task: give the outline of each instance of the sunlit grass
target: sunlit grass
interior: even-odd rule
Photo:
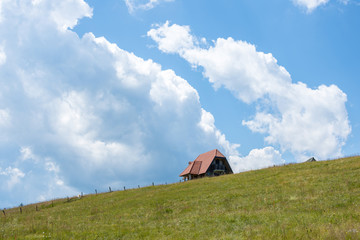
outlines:
[[[0,211],[0,239],[171,239],[360,239],[360,156],[336,160],[287,165],[214,178],[208,178],[181,183],[85,196],[81,199],[73,198],[68,201],[66,198],[37,204],[39,211],[36,211],[36,205],[23,206],[21,214],[19,208],[6,210],[6,217]]]

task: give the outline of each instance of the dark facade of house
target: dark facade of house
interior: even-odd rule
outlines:
[[[203,177],[207,176],[211,177],[212,176],[217,176],[227,174],[232,174],[233,172],[225,156],[219,151],[219,150],[215,149],[208,152],[199,155],[194,161],[190,162],[188,166],[179,176],[185,180],[189,180]]]

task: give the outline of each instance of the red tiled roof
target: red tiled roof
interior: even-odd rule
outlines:
[[[179,176],[183,176],[189,174],[192,168],[194,160],[193,162],[189,162],[189,165],[187,167]]]
[[[198,161],[194,161],[193,166],[190,172],[192,174],[198,174],[201,168],[202,162]]]
[[[190,161],[188,167],[178,176],[184,176],[190,173],[191,174],[199,175],[202,174],[206,173],[207,170],[214,159],[216,157],[218,157],[225,158],[225,157],[219,150],[215,149],[210,151],[199,155],[194,161],[191,162]]]

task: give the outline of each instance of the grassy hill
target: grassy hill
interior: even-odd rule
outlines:
[[[305,163],[276,167],[213,178],[208,178],[181,183],[94,195],[87,195],[80,199],[59,199],[55,201],[36,204],[39,211],[36,211],[36,205],[23,206],[21,214],[19,208],[6,210],[6,217],[0,211],[0,239],[243,239],[360,239],[360,156],[335,160]]]

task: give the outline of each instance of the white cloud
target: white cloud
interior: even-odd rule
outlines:
[[[14,186],[20,182],[21,178],[23,178],[25,175],[22,171],[17,168],[7,167],[6,169],[2,171],[0,167],[0,180],[2,177],[2,183],[0,187],[4,187],[8,189],[8,190],[12,190]]]
[[[92,10],[87,3],[83,0],[63,0],[59,2],[57,2],[52,4],[52,10],[50,13],[51,17],[56,23],[60,29],[65,30],[69,28],[71,29],[78,23],[78,19],[80,19],[84,17],[92,17]],[[36,5],[40,5],[42,3],[48,1],[35,1]]]
[[[19,157],[23,160],[32,160],[37,161],[37,159],[35,155],[33,153],[30,147],[21,147],[20,149],[21,157]]]
[[[208,78],[215,88],[223,87],[232,92],[234,96],[246,103],[256,103],[257,112],[253,119],[242,122],[253,131],[266,134],[265,141],[271,144],[280,145],[282,151],[288,150],[297,156],[312,154],[322,158],[335,157],[341,155],[341,149],[351,131],[345,105],[347,99],[346,95],[335,85],[328,86],[322,85],[315,89],[308,88],[303,82],[293,83],[290,75],[285,68],[279,65],[271,53],[265,53],[257,51],[255,45],[242,41],[236,41],[231,38],[226,39],[220,38],[214,41],[214,45],[207,48],[201,47],[193,40],[193,44],[188,43],[179,49],[177,46],[165,45],[170,39],[175,42],[179,32],[189,40],[196,38],[190,36],[190,30],[188,26],[171,25],[165,24],[149,31],[148,35],[159,44],[159,49],[165,52],[172,53],[176,52],[195,67],[202,67],[204,76]]]
[[[129,11],[131,13],[135,12],[137,10],[149,10],[153,8],[163,2],[171,2],[175,0],[124,0]]]
[[[204,69],[204,74],[214,86],[216,88],[223,86],[231,91],[240,99],[248,103],[252,102],[278,89],[291,82],[290,74],[283,67],[278,65],[276,59],[270,54],[266,54],[262,52],[257,52],[255,46],[249,43],[241,41],[236,41],[232,38],[224,39],[220,38],[215,41],[215,46],[206,49],[198,47],[196,43],[196,38],[190,35],[190,28],[187,26],[181,26],[174,24],[170,26],[167,21],[165,24],[150,30],[147,35],[157,42],[160,50],[167,53],[178,53],[194,66],[202,66]]]
[[[220,132],[215,126],[215,119],[213,115],[209,112],[205,111],[207,110],[202,109],[201,119],[199,123],[198,124],[200,127],[206,134],[210,135],[214,135],[216,138],[219,146],[221,146],[225,151],[225,155],[232,156],[239,156],[239,152],[237,150],[240,146],[240,144],[233,144],[231,143],[227,140],[226,139],[225,135]]]
[[[306,8],[308,13],[311,13],[313,10],[322,5],[324,5],[330,0],[293,0],[293,1],[295,4]]]
[[[160,106],[168,105],[171,108],[178,110],[184,111],[184,109],[178,109],[182,107],[183,103],[188,101],[190,97],[192,101],[197,102],[199,101],[199,97],[195,89],[192,87],[185,81],[181,78],[175,75],[175,73],[171,70],[167,70],[159,73],[156,81],[152,85],[150,91],[150,98]]]
[[[203,130],[204,132],[208,133],[212,133],[214,132],[216,128],[215,125],[215,121],[214,117],[211,113],[206,111],[203,109],[202,108],[201,122],[200,120],[199,125]]]
[[[211,131],[204,131],[201,124],[203,113],[197,91],[184,79],[178,76],[171,70],[163,70],[160,65],[150,60],[145,60],[130,53],[109,42],[103,37],[98,38],[89,33],[80,38],[71,29],[81,17],[90,16],[91,10],[82,0],[74,1],[17,1],[2,2],[3,20],[0,24],[0,34],[6,47],[7,59],[0,72],[0,120],[2,124],[9,123],[2,130],[2,136],[0,140],[1,169],[19,169],[15,182],[22,187],[10,193],[5,187],[1,187],[6,198],[0,200],[0,206],[12,204],[16,201],[28,202],[61,195],[93,191],[96,187],[100,192],[110,186],[114,189],[127,185],[141,185],[163,181],[177,181],[177,176],[189,159],[213,148],[234,152],[237,146],[228,142],[223,134],[210,121]],[[3,183],[9,181],[10,175],[2,174]],[[67,14],[64,10],[75,8]]]
[[[196,44],[196,39],[190,33],[190,26],[182,26],[174,24],[169,27],[169,21],[167,21],[162,25],[154,25],[155,28],[151,29],[147,34],[149,36],[158,43],[158,48],[162,51],[168,53],[182,53],[187,50],[194,48]]]
[[[247,156],[243,157],[234,156],[230,156],[229,160],[233,168],[233,171],[239,172],[248,170],[257,169],[268,167],[276,165],[284,164],[285,162],[286,161],[282,159],[282,156],[280,152],[276,150],[272,147],[269,146],[262,149],[252,149]]]
[[[308,154],[314,154],[318,157],[324,159],[324,158],[341,156],[341,149],[345,141],[351,130],[349,125],[345,103],[347,99],[346,95],[335,85],[328,86],[322,85],[315,89],[311,89],[301,82],[296,84],[291,84],[288,88],[272,98],[273,104],[278,109],[278,114],[271,114],[260,110],[253,119],[242,123],[247,126],[254,132],[266,133],[269,135],[264,139],[271,144],[279,144],[283,150],[289,150],[297,155]]]
[[[28,26],[30,30],[30,24],[36,22],[43,22],[38,28],[51,25],[55,25],[59,30],[64,31],[67,29],[72,29],[77,23],[80,18],[92,16],[92,10],[84,0],[64,0],[60,1],[54,0],[39,0],[35,1],[17,0],[12,1],[3,1],[0,8],[0,17],[3,21],[7,19],[9,26],[16,25]],[[23,31],[24,38],[27,31]],[[8,21],[12,19],[12,22]]]

